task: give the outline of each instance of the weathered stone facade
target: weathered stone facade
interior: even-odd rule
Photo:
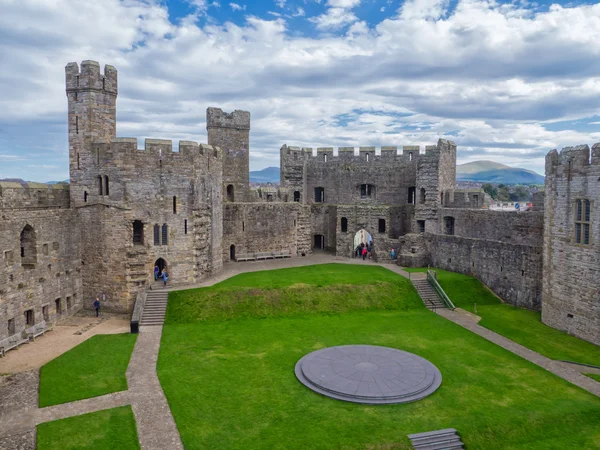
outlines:
[[[34,184],[0,183],[0,249],[7,279],[0,293],[0,339],[23,330],[27,321],[55,320],[84,306],[89,308],[97,295],[106,309],[130,312],[137,293],[151,281],[154,264],[166,266],[172,282],[194,283],[220,272],[224,263],[244,254],[282,251],[298,257],[320,248],[348,258],[353,255],[356,235],[374,240],[373,259],[390,260],[389,250],[395,248],[399,264],[414,267],[428,264],[478,277],[509,303],[542,311],[545,323],[600,344],[600,206],[600,144],[594,146],[590,163],[588,146],[552,151],[547,158],[546,198],[536,194],[532,211],[488,211],[490,199],[482,190],[456,191],[456,144],[443,139],[421,151],[417,146],[370,148],[316,149],[283,146],[280,151],[281,186],[249,189],[250,112],[236,110],[229,114],[215,107],[207,110],[208,145],[182,141],[175,152],[171,140],[146,139],[144,150],[137,149],[137,139],[116,137],[117,70],[107,65],[102,73],[97,62],[85,61],[80,66],[71,62],[66,68],[71,187]],[[576,242],[584,231],[588,230],[588,243]],[[583,206],[583,218],[574,219]]]
[[[544,323],[600,345],[600,144],[594,144],[591,154],[588,145],[564,148],[560,153],[554,150],[546,156],[546,190],[545,200],[542,317]]]

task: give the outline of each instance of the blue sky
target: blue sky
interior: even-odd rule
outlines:
[[[577,2],[564,3],[478,0],[279,0],[275,1],[147,0],[1,0],[0,7],[0,176],[42,181],[67,179],[68,175],[64,67],[68,62],[92,59],[119,69],[118,136],[137,138],[141,148],[145,137],[206,142],[205,110],[210,106],[251,111],[251,169],[279,165],[279,148],[284,144],[310,147],[333,146],[427,145],[444,136],[457,142],[459,162],[487,159],[543,172],[544,156],[552,148],[600,142],[600,4]]]

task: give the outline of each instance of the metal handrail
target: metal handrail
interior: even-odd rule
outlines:
[[[427,279],[428,281],[436,291],[448,309],[453,310],[455,309],[455,306],[451,300],[447,295],[438,282],[436,277],[436,273],[428,268],[427,271]]]

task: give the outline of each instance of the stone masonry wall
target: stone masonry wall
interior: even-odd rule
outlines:
[[[274,203],[223,203],[223,243],[222,258],[226,261],[230,260],[231,245],[235,246],[235,254],[238,255],[250,253],[289,250],[292,256],[310,252],[310,229],[307,225],[310,208],[298,203],[272,202]]]
[[[600,144],[594,144],[591,154],[588,145],[564,148],[559,154],[555,149],[546,156],[546,169],[544,239],[544,259],[542,321],[548,325],[594,343],[600,346]],[[577,243],[575,226],[577,205],[578,200],[590,200],[590,216],[587,222],[590,226],[589,243]]]
[[[81,249],[79,237],[76,231],[80,228],[76,211],[57,207],[37,208],[22,208],[0,208],[0,252],[3,282],[0,288],[0,340],[9,336],[9,321],[14,320],[10,334],[19,333],[29,326],[25,322],[25,311],[32,309],[34,313],[34,324],[44,321],[54,322],[58,319],[72,314],[81,308],[84,299],[82,290],[81,257]],[[21,259],[21,233],[26,226],[30,226],[35,234],[34,253],[30,252],[28,246],[25,255],[26,259]],[[32,254],[36,255],[30,260]]]

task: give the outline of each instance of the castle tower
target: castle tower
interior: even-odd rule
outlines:
[[[116,136],[117,69],[107,64],[104,69],[104,75],[100,71],[100,65],[94,61],[87,60],[82,62],[80,71],[77,63],[68,63],[65,69],[66,75],[66,92],[68,99],[68,126],[71,191],[71,205],[77,207],[85,203],[90,195],[98,194],[101,188],[99,180],[99,167],[102,161],[102,156],[98,150],[94,155],[92,149],[92,142],[106,142]]]
[[[219,108],[208,107],[207,115],[208,144],[216,147],[220,147],[223,152],[223,201],[234,202],[243,202],[248,200],[249,184],[249,147],[250,113],[246,111],[235,110],[231,113],[225,113]]]
[[[590,148],[586,145],[564,148],[560,153],[553,149],[546,157],[545,201],[544,212],[543,276],[542,293],[542,320],[545,324],[594,343],[600,345],[600,249],[600,143],[593,146],[590,160]]]
[[[436,146],[426,146],[426,154],[420,156],[417,164],[415,217],[419,228],[423,227],[425,232],[436,232],[437,210],[448,201],[453,201],[453,195],[456,188],[456,143],[440,138]]]

